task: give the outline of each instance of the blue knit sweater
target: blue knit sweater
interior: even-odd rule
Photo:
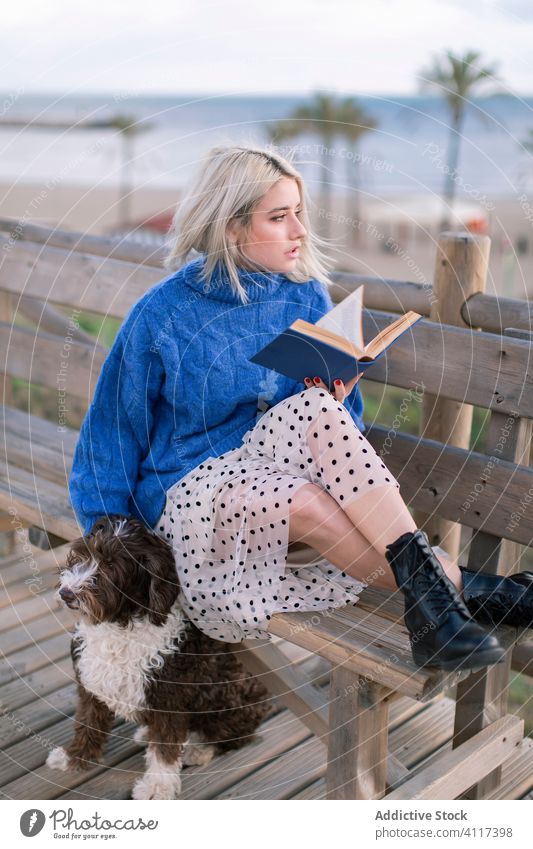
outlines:
[[[243,437],[267,409],[306,386],[248,361],[250,357],[298,318],[314,322],[334,306],[326,286],[314,279],[302,284],[292,282],[282,273],[262,274],[239,270],[240,280],[250,300],[244,305],[229,286],[227,272],[219,265],[208,290],[198,276],[206,258],[201,255],[148,290],[128,312],[102,368],[91,405],[82,424],[69,480],[71,502],[85,535],[100,515],[115,513],[136,516],[152,528],[164,509],[167,490],[206,458],[220,456],[241,445]],[[357,384],[344,403],[358,427],[363,431],[363,401]]]

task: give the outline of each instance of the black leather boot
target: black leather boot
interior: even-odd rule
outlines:
[[[420,667],[437,667],[445,670],[466,669],[478,669],[501,661],[504,657],[504,651],[497,639],[475,623],[452,582],[446,575],[439,561],[431,548],[426,534],[420,530],[404,534],[387,547],[386,556],[398,585],[405,597],[405,609],[404,618],[409,634],[412,653],[415,661]]]
[[[470,612],[477,621],[483,622],[496,626],[505,624],[513,626],[533,628],[533,572],[527,571],[508,576],[503,576],[480,573],[460,567],[464,583],[463,596],[464,600]]]

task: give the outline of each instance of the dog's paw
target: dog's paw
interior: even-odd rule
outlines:
[[[206,765],[210,763],[215,755],[216,747],[211,744],[206,744],[202,746],[190,745],[185,745],[183,755],[183,765]]]
[[[135,732],[133,738],[134,742],[143,743],[148,740],[148,726],[139,726]]]
[[[132,800],[172,800],[178,798],[181,792],[181,780],[179,775],[145,775],[134,784],[132,791]]]
[[[70,756],[64,747],[57,747],[49,753],[46,761],[46,765],[51,768],[63,771],[85,771],[90,769],[95,763],[81,758]]]
[[[211,762],[216,753],[216,745],[207,743],[202,733],[197,731],[191,731],[185,744],[182,759],[183,765],[206,765]]]
[[[55,749],[52,749],[46,760],[46,765],[53,769],[60,769],[63,773],[68,770],[81,772],[91,768],[95,763],[81,758],[72,757],[63,746],[59,746]]]
[[[67,771],[70,767],[69,758],[64,747],[57,747],[51,750],[46,760],[46,765],[51,768],[63,771]]]

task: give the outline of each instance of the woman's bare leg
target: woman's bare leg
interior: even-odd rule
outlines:
[[[289,541],[294,542],[304,542],[325,557],[338,568],[357,579],[391,589],[395,588],[394,578],[386,559],[377,552],[368,541],[354,526],[335,500],[319,487],[311,483],[300,488],[293,497],[290,507],[289,528]]]
[[[406,532],[415,530],[416,526],[396,488],[381,487],[362,497],[352,504],[351,512],[355,521],[363,520],[361,525],[355,526],[354,522],[330,495],[318,486],[311,484],[298,488],[290,506],[289,540],[303,542],[315,549],[335,566],[356,579],[392,590],[398,588],[385,555],[385,546]],[[443,568],[458,590],[462,589],[461,572],[453,561],[440,557]],[[371,534],[377,545],[370,544],[364,532]],[[392,498],[384,494],[385,489],[396,497]],[[383,543],[379,541],[385,527]]]
[[[387,544],[393,542],[405,532],[416,530],[416,524],[412,518],[406,505],[402,498],[398,489],[390,486],[382,486],[368,492],[360,498],[343,506],[343,510],[351,521],[367,539],[371,539],[373,547],[384,556]],[[461,592],[463,588],[462,574],[457,563],[440,555],[438,559],[447,575],[453,582],[457,590]]]

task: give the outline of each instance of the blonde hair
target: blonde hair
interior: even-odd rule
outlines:
[[[238,268],[242,267],[252,271],[271,273],[244,254],[239,244],[233,244],[226,233],[230,221],[239,221],[245,235],[250,235],[253,211],[267,191],[283,177],[294,178],[299,188],[302,212],[299,218],[308,233],[302,243],[297,268],[285,275],[294,283],[305,283],[314,277],[329,286],[328,274],[330,261],[320,248],[327,245],[326,241],[311,232],[307,210],[308,200],[303,180],[300,174],[287,159],[275,152],[257,147],[228,145],[215,147],[210,150],[179,204],[170,230],[171,242],[170,251],[164,261],[164,267],[175,270],[188,260],[191,251],[207,254],[202,277],[208,284],[219,260],[227,272],[230,286],[244,304],[249,299],[239,279]]]

